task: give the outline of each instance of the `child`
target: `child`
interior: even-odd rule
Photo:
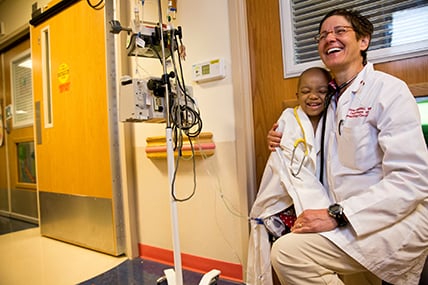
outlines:
[[[281,143],[275,152],[271,153],[262,178],[258,194],[250,212],[251,224],[251,231],[249,245],[247,273],[247,285],[265,285],[272,284],[272,277],[270,259],[270,245],[269,240],[273,240],[291,231],[297,215],[307,208],[324,208],[331,204],[331,200],[317,178],[317,155],[319,151],[319,145],[315,142],[316,133],[322,129],[318,127],[324,110],[326,96],[328,92],[328,83],[332,80],[329,72],[323,68],[313,67],[304,71],[299,78],[296,96],[300,106],[285,109],[279,118],[277,131],[286,132],[282,137]]]

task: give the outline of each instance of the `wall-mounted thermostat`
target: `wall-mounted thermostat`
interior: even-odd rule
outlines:
[[[196,64],[193,65],[193,80],[199,83],[200,82],[215,80],[225,78],[226,75],[224,59],[220,58],[216,59]]]

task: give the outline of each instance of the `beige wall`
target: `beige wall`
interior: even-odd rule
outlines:
[[[0,42],[5,37],[15,33],[18,29],[25,25],[28,25],[28,23],[31,18],[32,9],[32,5],[34,2],[38,2],[38,7],[44,7],[51,0],[43,0],[39,1],[29,0],[0,0],[0,22],[4,22],[4,30],[6,34],[4,37],[0,36]]]
[[[248,234],[247,221],[247,189],[239,186],[238,175],[238,164],[236,149],[234,91],[232,76],[231,43],[228,16],[228,5],[227,0],[212,1],[208,0],[187,0],[178,2],[177,20],[172,23],[176,26],[181,26],[183,31],[183,42],[186,47],[187,57],[183,65],[186,84],[192,86],[194,96],[198,103],[203,121],[203,132],[213,132],[216,145],[215,156],[197,159],[197,182],[196,195],[190,201],[178,204],[178,210],[181,251],[190,254],[239,264],[246,260],[246,247]],[[138,212],[138,234],[140,243],[163,248],[172,249],[168,176],[166,160],[150,160],[145,156],[146,137],[165,135],[165,124],[157,124],[135,123],[134,128],[136,161]],[[198,84],[192,81],[191,70],[194,63],[213,59],[219,57],[224,58],[226,63],[226,79]],[[193,190],[193,175],[191,161],[181,161],[175,189],[184,197]],[[149,74],[160,77],[162,70],[159,61],[151,59],[136,59],[131,59],[132,70],[135,70],[136,61],[145,68],[139,70],[140,76]],[[155,21],[157,14],[156,7],[147,6],[144,13],[149,20]]]

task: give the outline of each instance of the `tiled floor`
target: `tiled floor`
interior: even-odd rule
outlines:
[[[0,283],[4,285],[25,285],[29,284],[36,285],[68,285],[77,284],[109,270],[113,268],[126,260],[126,257],[114,257],[41,236],[38,227],[19,231],[12,233],[0,235]]]
[[[158,280],[165,275],[163,269],[171,269],[171,266],[165,265],[150,261],[137,258],[138,259],[128,260],[111,270],[91,279],[81,283],[80,285],[93,285],[116,284],[121,285],[123,284],[156,285]],[[202,274],[197,273],[184,270],[183,273],[183,285],[198,285],[203,277]],[[240,284],[220,279],[214,284],[221,285],[238,285]],[[159,285],[167,285],[167,283],[160,282]]]
[[[126,257],[115,257],[41,236],[39,230],[35,225],[18,223],[14,220],[8,223],[6,219],[0,216],[0,285],[7,285],[89,285],[129,285],[133,284],[146,285],[156,285],[158,279],[164,275],[164,270],[172,267],[138,258],[129,261]],[[203,275],[193,272],[183,271],[183,285],[198,285]],[[219,279],[217,285],[237,285],[239,284]]]
[[[37,226],[38,225],[27,222],[2,216],[0,216],[0,235],[8,233],[14,232],[25,229],[37,227]]]

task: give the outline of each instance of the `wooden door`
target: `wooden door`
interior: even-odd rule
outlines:
[[[117,130],[110,116],[115,111],[109,104],[106,75],[106,44],[104,10],[94,10],[84,1],[80,1],[66,8],[56,5],[49,9],[61,9],[52,17],[36,21],[31,29],[31,41],[33,61],[34,96],[36,120],[36,144],[41,234],[114,255],[123,253],[123,239],[122,235],[120,190],[115,172],[119,168],[118,161],[114,161],[113,146],[117,144]]]

